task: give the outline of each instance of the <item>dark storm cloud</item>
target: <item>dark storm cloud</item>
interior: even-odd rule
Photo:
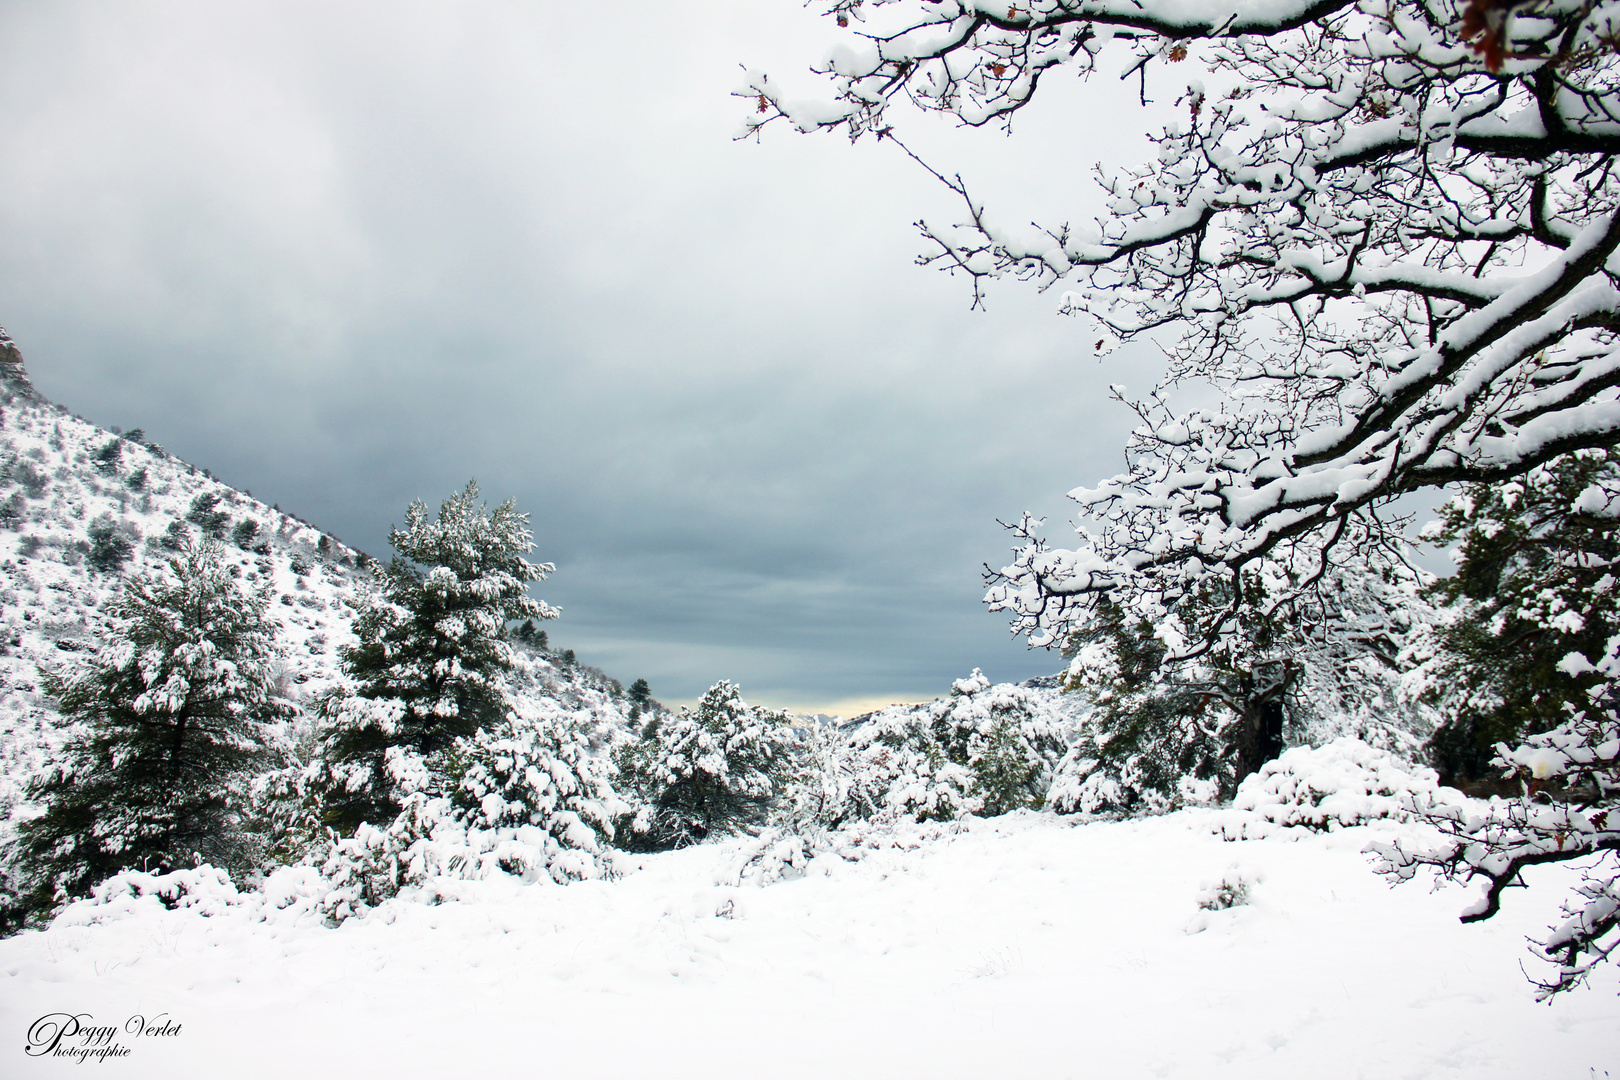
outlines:
[[[1053,670],[1056,657],[1026,652],[980,604],[979,565],[1007,551],[995,517],[1069,513],[1062,491],[1116,471],[1128,416],[1102,399],[1105,382],[1148,383],[1142,351],[1100,365],[1088,356],[1085,327],[1053,315],[1056,298],[1003,287],[988,314],[968,312],[966,284],[913,267],[915,217],[950,218],[950,202],[892,149],[780,134],[761,145],[731,143],[740,104],[727,97],[741,60],[789,73],[810,60],[827,32],[792,4],[627,4],[644,17],[601,25],[602,5],[0,5],[0,312],[46,394],[103,424],[140,425],[179,454],[379,555],[409,499],[439,500],[475,474],[490,498],[513,496],[533,515],[539,556],[559,565],[540,593],[566,610],[552,637],[626,680],[644,674],[666,700],[688,698],[726,676],[760,699],[811,707],[854,698],[931,696],[976,664],[1001,679]],[[1034,215],[1089,192],[1084,170],[1110,151],[1063,131],[1006,141],[920,131],[958,166]]]

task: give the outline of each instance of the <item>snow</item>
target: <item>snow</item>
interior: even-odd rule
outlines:
[[[526,886],[509,879],[456,883],[459,900],[434,906],[399,901],[331,930],[310,915],[295,873],[241,902],[167,908],[150,894],[36,931],[0,942],[0,1028],[17,1036],[48,1011],[89,1013],[97,1025],[163,1014],[180,1027],[172,1036],[122,1036],[131,1052],[115,1065],[123,1077],[209,1076],[226,1060],[233,1075],[656,1077],[968,1077],[1025,1075],[1122,1078],[1577,1077],[1620,1070],[1620,974],[1606,968],[1590,989],[1538,1006],[1520,968],[1525,934],[1545,932],[1566,873],[1545,867],[1490,924],[1458,923],[1469,889],[1390,888],[1370,871],[1363,845],[1420,828],[1388,821],[1294,838],[1223,843],[1204,810],[1148,819],[1081,823],[1036,813],[874,832],[763,887],[737,883],[736,862],[760,842],[748,839],[635,858],[618,881]],[[14,1048],[6,1063],[12,1077],[68,1075],[73,1059],[27,1059]],[[1207,887],[1228,878],[1244,884],[1245,902],[1222,908]]]
[[[1298,746],[1285,751],[1276,759],[1268,762],[1241,783],[1229,809],[1214,811],[1212,824],[1227,839],[1256,839],[1275,835],[1281,830],[1335,830],[1387,818],[1405,816],[1405,808],[1416,795],[1445,804],[1461,801],[1457,793],[1440,787],[1433,769],[1408,765],[1395,755],[1351,737],[1340,737],[1320,747]]]

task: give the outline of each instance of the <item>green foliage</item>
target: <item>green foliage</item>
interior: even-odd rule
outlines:
[[[1513,483],[1473,486],[1449,503],[1426,535],[1435,543],[1455,545],[1456,575],[1437,582],[1432,593],[1455,606],[1457,618],[1431,634],[1414,684],[1447,715],[1429,746],[1435,765],[1447,780],[1482,780],[1501,771],[1491,766],[1495,745],[1553,729],[1572,713],[1596,709],[1591,693],[1605,682],[1594,666],[1620,628],[1614,567],[1620,556],[1620,525],[1609,493],[1620,491],[1620,455],[1601,448],[1560,457]]]
[[[353,694],[333,696],[325,706],[334,723],[323,753],[346,778],[332,790],[331,822],[343,828],[392,820],[400,810],[398,765],[390,763],[390,751],[405,751],[437,772],[454,771],[445,758],[457,742],[502,723],[510,705],[503,675],[514,665],[512,647],[502,638],[506,624],[518,618],[556,618],[557,611],[527,595],[527,586],[555,570],[551,564],[532,564],[523,557],[534,548],[527,518],[508,500],[492,510],[478,503],[478,485],[470,481],[465,490],[442,503],[436,519],[419,500],[407,509],[405,527],[390,531],[395,557],[380,573],[381,592],[363,607],[353,625],[359,643],[342,653],[343,668],[354,681]]]
[[[22,522],[27,510],[27,500],[19,490],[10,494],[4,501],[0,501],[0,526],[10,529],[17,529]]]
[[[791,768],[792,731],[787,713],[748,705],[734,684],[723,680],[710,688],[694,708],[647,727],[640,741],[622,746],[614,757],[622,779],[641,800],[636,815],[620,829],[620,840],[625,846],[651,849],[679,847],[763,821]]]
[[[232,530],[232,541],[238,547],[244,550],[252,550],[260,532],[260,523],[251,517],[243,517]]]
[[[223,537],[226,524],[229,520],[229,514],[217,508],[221,496],[215,492],[203,492],[194,498],[189,508],[186,520],[198,525],[205,537],[216,540]]]
[[[134,544],[130,535],[108,516],[103,515],[92,522],[87,531],[89,539],[88,563],[97,570],[106,573],[117,573],[133,552]]]
[[[190,531],[185,522],[178,520],[171,520],[159,542],[162,547],[171,551],[180,551],[190,542]]]
[[[123,449],[123,440],[115,437],[98,449],[92,456],[92,460],[96,468],[104,474],[111,475],[116,473]]]
[[[1347,519],[1327,536],[1278,545],[1225,577],[1205,574],[1189,587],[1161,599],[1121,591],[1093,601],[1093,616],[1066,640],[1067,688],[1089,695],[1096,706],[1053,786],[1052,805],[1057,809],[1093,812],[1165,808],[1187,800],[1230,797],[1242,780],[1284,749],[1285,722],[1296,741],[1320,744],[1346,734],[1399,754],[1414,754],[1432,729],[1432,717],[1401,695],[1401,658],[1416,629],[1431,624],[1438,614],[1422,592],[1425,577],[1412,567],[1399,536],[1375,523]]]
[[[793,785],[791,817],[834,829],[854,820],[952,820],[967,814],[991,816],[1041,805],[1067,742],[1068,721],[1034,690],[1009,684],[993,685],[977,670],[953,683],[951,696],[921,705],[894,705],[878,711],[846,735],[814,728],[806,740],[808,760]]]
[[[650,685],[645,678],[638,678],[631,684],[628,694],[630,701],[637,706],[645,707],[650,700]]]
[[[932,735],[947,761],[965,768],[972,777],[964,807],[981,816],[994,816],[1020,809],[1033,809],[1042,806],[1056,764],[1066,748],[1056,718],[1043,710],[1026,689],[1006,684],[995,686],[977,669],[968,678],[954,681],[951,696],[929,705]]]
[[[63,898],[85,895],[91,886],[122,869],[171,870],[203,860],[239,874],[256,864],[261,841],[242,829],[243,796],[248,775],[274,761],[279,752],[277,725],[292,710],[274,695],[274,628],[268,617],[268,595],[239,589],[213,544],[188,545],[168,563],[167,574],[129,579],[112,609],[117,629],[86,667],[65,673],[44,673],[45,689],[58,698],[61,716],[71,724],[61,757],[29,786],[30,797],[46,803],[46,813],[19,826],[19,853],[29,875],[26,906],[41,915]]]
[[[37,500],[43,496],[49,484],[49,477],[32,462],[21,458],[13,467],[11,471],[12,478],[23,488],[29,498]]]
[[[1230,797],[1240,779],[1240,758],[1247,733],[1244,720],[1253,720],[1263,697],[1284,694],[1288,683],[1254,678],[1254,666],[1268,658],[1279,636],[1279,616],[1254,603],[1233,603],[1233,589],[1222,581],[1205,581],[1200,592],[1183,600],[1182,615],[1195,626],[1234,606],[1240,612],[1216,646],[1194,660],[1179,660],[1153,624],[1129,616],[1110,599],[1099,602],[1099,619],[1072,637],[1066,654],[1073,660],[1066,687],[1092,696],[1096,706],[1067,761],[1055,796],[1058,809],[1092,812],[1174,804],[1194,780],[1221,797]]]

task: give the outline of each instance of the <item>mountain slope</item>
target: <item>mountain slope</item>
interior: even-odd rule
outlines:
[[[281,657],[281,690],[291,701],[304,706],[340,678],[339,650],[355,641],[351,627],[356,605],[372,583],[368,557],[294,515],[230,487],[133,433],[106,431],[46,400],[32,387],[16,345],[0,329],[0,822],[35,812],[25,801],[26,780],[51,758],[61,740],[52,703],[41,693],[39,672],[54,670],[97,648],[106,634],[108,604],[129,573],[160,573],[180,530],[219,536],[233,573],[247,586],[270,592]],[[592,744],[603,753],[614,740],[628,737],[630,705],[618,683],[592,668],[569,663],[541,649],[514,642],[522,662],[514,682],[518,694],[551,702],[592,733]],[[128,546],[128,556],[116,569],[107,553]]]

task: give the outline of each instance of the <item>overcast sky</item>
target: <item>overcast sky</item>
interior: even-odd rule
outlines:
[[[789,0],[482,3],[48,3],[0,1],[0,316],[46,396],[104,426],[141,427],[176,454],[378,556],[411,498],[436,503],[475,476],[489,498],[515,497],[557,573],[536,592],[564,610],[551,639],[625,681],[645,676],[663,701],[690,700],[720,677],[740,682],[751,701],[843,714],[881,702],[933,698],[976,665],[998,682],[1057,670],[1059,656],[1026,650],[982,604],[981,564],[1006,562],[1009,540],[996,523],[1030,509],[1067,534],[1065,490],[1120,471],[1128,415],[1104,396],[1111,381],[1146,390],[1156,365],[1149,347],[1093,358],[1086,325],[1055,314],[1059,299],[1010,283],[992,292],[989,312],[970,312],[968,283],[916,265],[915,219],[952,220],[949,195],[891,147],[773,131],[760,143],[732,141],[747,105],[732,97],[744,62],[814,92],[806,70],[837,32]],[[941,169],[963,172],[1005,220],[1088,218],[1097,206],[1090,166],[1142,160],[1148,119],[1110,79],[1085,86],[1051,83],[1014,138],[920,124],[911,139]]]

